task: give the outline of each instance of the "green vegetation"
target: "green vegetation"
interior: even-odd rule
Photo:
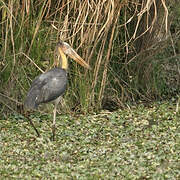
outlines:
[[[130,179],[171,179],[180,179],[180,116],[179,112],[180,92],[180,5],[174,0],[151,1],[147,0],[119,1],[112,0],[100,1],[83,1],[79,0],[63,1],[39,0],[28,0],[14,1],[0,0],[0,116],[0,179]],[[68,76],[68,88],[63,100],[63,106],[59,106],[57,111],[62,113],[57,118],[57,134],[56,141],[50,141],[52,120],[52,105],[42,105],[37,112],[32,112],[29,116],[41,133],[42,137],[37,139],[36,134],[24,116],[25,112],[23,106],[24,99],[33,79],[38,75],[54,66],[54,48],[59,39],[68,42],[92,68],[90,72],[70,61]],[[175,101],[179,98],[179,102]]]
[[[42,137],[37,139],[35,132],[25,119],[21,115],[15,114],[8,118],[0,121],[1,125],[0,148],[0,170],[1,178],[17,179],[21,178],[26,179],[36,178],[45,179],[155,179],[180,179],[180,120],[180,114],[176,112],[176,105],[169,102],[164,102],[148,105],[148,107],[143,105],[133,106],[129,109],[121,110],[111,113],[107,111],[103,111],[99,114],[89,115],[85,116],[81,115],[72,116],[62,115],[58,116],[57,125],[57,136],[54,142],[50,141],[51,132],[52,116],[36,114],[31,115],[32,119],[41,133]]]

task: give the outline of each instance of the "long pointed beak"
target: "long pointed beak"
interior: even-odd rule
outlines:
[[[88,69],[92,69],[91,68],[89,65],[89,64],[86,63],[75,51],[68,43],[64,42],[60,42],[59,45],[60,43],[60,47],[64,53],[73,59],[82,66]]]

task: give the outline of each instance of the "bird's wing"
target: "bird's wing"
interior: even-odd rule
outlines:
[[[54,68],[47,72],[40,75],[34,80],[28,93],[27,97],[25,101],[25,106],[29,107],[30,108],[35,108],[41,103],[45,103],[54,100],[63,94],[66,89],[67,81],[67,74],[65,70],[58,68]]]

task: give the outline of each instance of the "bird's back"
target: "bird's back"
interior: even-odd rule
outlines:
[[[32,83],[30,90],[28,92],[25,102],[25,107],[28,108],[32,109],[37,108],[39,104],[49,102],[54,100],[63,94],[66,89],[67,81],[67,74],[65,70],[60,68],[54,68],[44,73],[35,78],[35,79]]]

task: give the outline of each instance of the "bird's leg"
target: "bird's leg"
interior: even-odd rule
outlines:
[[[52,132],[52,138],[53,142],[55,140],[55,136],[56,122],[56,114],[57,108],[57,104],[55,103],[53,114],[53,119]]]
[[[38,137],[40,137],[40,134],[33,123],[31,119],[27,116],[26,117],[29,121],[31,125],[34,129],[36,132]]]

